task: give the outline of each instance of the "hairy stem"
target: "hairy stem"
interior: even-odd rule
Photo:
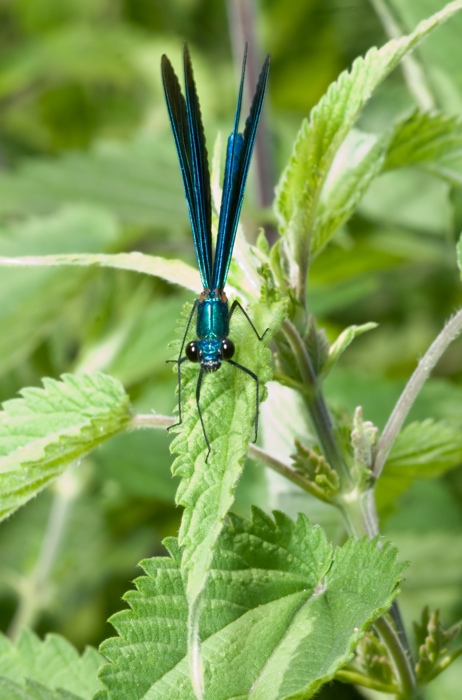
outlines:
[[[304,490],[310,493],[318,499],[330,504],[332,503],[325,495],[324,491],[311,481],[303,474],[298,471],[291,465],[274,457],[269,453],[254,444],[249,444],[248,453],[251,458],[265,466],[269,467],[274,471],[284,477]]]
[[[47,602],[49,591],[49,578],[65,532],[67,520],[74,501],[79,489],[75,476],[72,472],[67,472],[56,484],[56,490],[41,548],[34,568],[31,575],[28,579],[27,584],[23,584],[20,589],[21,596],[17,610],[9,627],[8,634],[13,641],[17,641],[22,631],[27,627],[33,627],[37,617]]]
[[[337,503],[345,521],[348,532],[356,537],[366,535],[371,539],[379,534],[378,519],[375,506],[374,492],[371,488],[363,492],[354,486],[350,472],[341,454],[339,446],[333,431],[333,425],[311,361],[304,343],[297,330],[290,321],[285,321],[281,327],[290,345],[296,359],[303,384],[306,389],[303,393],[311,418],[325,456],[331,467],[335,469],[340,477],[342,494]],[[389,636],[393,644],[393,652],[399,661],[397,672],[401,675],[407,669],[410,675],[410,680],[405,672],[403,683],[406,689],[410,683],[415,688],[415,677],[410,663],[411,655],[410,647],[397,603],[395,601],[390,613],[396,627],[390,627]]]
[[[167,428],[175,423],[176,418],[172,416],[166,416],[153,413],[151,414],[135,414],[132,419],[129,428],[133,429],[152,428]]]
[[[334,435],[332,421],[315,373],[312,363],[302,339],[294,325],[287,319],[282,324],[281,329],[290,345],[296,359],[305,391],[302,393],[322,448],[325,456],[331,467],[337,471],[341,480],[345,484],[351,485],[351,477],[340,451]]]
[[[375,626],[383,641],[386,645],[392,659],[396,676],[399,680],[400,684],[400,690],[397,695],[397,700],[423,700],[423,695],[421,690],[416,687],[415,676],[410,657],[403,646],[399,636],[387,618],[385,616],[376,621]]]
[[[354,684],[369,688],[383,693],[394,694],[396,693],[396,688],[367,676],[354,668],[345,667],[345,668],[339,670],[335,675],[335,679],[350,684]]]
[[[409,91],[419,108],[423,111],[430,111],[435,108],[435,98],[430,88],[423,68],[420,62],[416,59],[414,55],[408,55],[402,59],[401,63],[405,81]],[[386,33],[392,39],[396,39],[402,36],[405,32],[403,31],[390,8],[387,0],[370,0],[371,3],[383,26]]]
[[[381,436],[377,448],[373,468],[373,474],[376,479],[380,476],[393,444],[413,404],[429,375],[449,345],[462,331],[462,310],[460,310],[445,326],[422,358],[406,386],[393,410]]]

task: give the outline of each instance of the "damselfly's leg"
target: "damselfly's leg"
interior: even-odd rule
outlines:
[[[199,299],[195,299],[191,312],[189,316],[187,324],[183,338],[180,350],[179,357],[180,359],[182,357],[183,351],[185,345],[186,339],[188,335],[192,320],[199,304]]]
[[[186,339],[188,335],[192,320],[197,308],[199,301],[200,300],[196,299],[190,314],[182,341],[178,360],[166,360],[167,363],[177,363],[178,389],[178,409],[179,421],[166,428],[169,430],[181,424],[182,423],[181,406],[181,364],[188,359],[187,356],[182,356],[183,351]]]
[[[239,309],[245,317],[259,340],[262,341],[266,334],[269,330],[269,328],[266,329],[264,333],[260,336],[251,319],[245,310],[240,303],[236,300],[234,300],[231,307],[229,314],[229,321],[236,309]],[[245,369],[242,366],[241,369]],[[237,363],[232,363],[235,364]]]
[[[204,368],[201,366],[197,383],[196,388],[196,401],[198,413],[200,420],[202,429],[206,444],[208,449],[207,454],[205,461],[207,464],[211,449],[210,443],[207,436],[203,419],[202,412],[200,406],[200,394],[202,382],[204,374]]]
[[[167,426],[167,431],[181,424],[182,422],[181,397],[181,366],[184,361],[188,360],[187,356],[183,356],[176,361],[167,361],[170,362],[177,362],[178,399],[178,416],[179,420],[174,424],[168,427]]]
[[[244,366],[236,362],[229,358],[228,362],[237,368],[248,374],[255,382],[256,388],[256,397],[255,420],[254,424],[255,426],[255,433],[254,442],[256,442],[258,435],[259,409],[259,380],[256,374]]]

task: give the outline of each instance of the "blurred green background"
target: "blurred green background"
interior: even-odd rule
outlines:
[[[165,51],[179,69],[182,42],[189,41],[210,151],[218,130],[230,131],[237,87],[231,37],[237,34],[232,0],[131,0],[0,0],[0,254],[13,256],[66,252],[117,252],[135,250],[193,262],[193,251],[180,177],[160,81],[160,57]],[[424,173],[409,169],[381,176],[363,200],[354,218],[313,265],[309,290],[309,306],[332,339],[347,325],[376,320],[380,327],[357,340],[328,382],[327,395],[337,411],[363,406],[365,416],[381,428],[416,362],[462,299],[454,249],[462,223],[462,194]],[[175,376],[165,363],[181,307],[192,295],[157,280],[108,269],[0,269],[0,399],[11,399],[22,386],[40,385],[40,377],[96,369],[118,376],[139,411],[172,414],[175,404]],[[132,434],[115,439],[90,456],[74,473],[78,491],[68,511],[62,540],[42,592],[35,621],[37,632],[59,631],[77,645],[94,644],[113,633],[106,617],[122,607],[121,596],[139,572],[136,561],[163,552],[161,538],[177,532],[181,514],[174,504],[175,483],[170,474],[169,437],[161,431]],[[264,147],[270,181],[276,184],[301,122],[339,73],[368,48],[386,42],[385,32],[369,0],[264,0],[252,6],[257,55],[271,52],[272,68],[266,109],[268,132]],[[418,481],[382,519],[383,530],[412,562],[402,596],[406,622],[418,616],[421,605],[440,606],[448,624],[462,615],[462,473],[459,468],[438,481]],[[18,591],[36,567],[57,495],[50,489],[3,525],[0,543],[0,618],[3,631],[17,618]],[[462,19],[458,16],[426,42],[419,53],[437,107],[458,115],[462,107]],[[451,346],[415,407],[413,419],[432,417],[462,422],[462,343]],[[364,130],[381,131],[414,106],[400,71],[396,71],[368,104],[359,124]],[[278,505],[273,480],[250,464],[239,487],[236,509],[245,513],[253,502],[267,509]],[[407,29],[446,4],[437,0],[394,0],[393,8]],[[338,538],[336,515],[291,492],[284,502],[292,516],[302,508]],[[250,183],[245,218],[248,237],[256,233],[258,202],[255,184]],[[451,671],[436,684],[432,697],[457,697],[456,673]],[[326,689],[319,697],[360,697],[352,688]],[[269,208],[264,219],[274,225]]]

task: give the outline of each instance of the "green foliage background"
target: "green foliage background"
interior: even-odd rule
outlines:
[[[0,2],[0,254],[9,256],[72,252],[109,253],[137,250],[193,262],[193,252],[180,178],[160,82],[160,55],[166,51],[178,66],[182,42],[187,39],[193,54],[210,152],[218,129],[229,130],[236,95],[226,7],[222,0],[17,0]],[[462,298],[453,249],[462,225],[461,191],[411,167],[379,176],[360,204],[356,215],[312,266],[309,291],[310,308],[333,339],[347,326],[375,321],[380,327],[356,340],[326,382],[328,397],[339,414],[362,404],[365,416],[381,428],[415,364]],[[139,411],[172,414],[175,404],[175,378],[165,360],[187,292],[157,280],[115,270],[63,268],[37,269],[2,269],[0,275],[0,398],[9,400],[20,387],[39,385],[42,376],[59,377],[63,372],[103,370],[121,380]],[[134,562],[162,552],[161,538],[177,534],[181,514],[173,501],[177,484],[170,474],[169,437],[162,431],[119,436],[92,453],[76,473],[78,486],[61,547],[38,605],[37,632],[59,631],[79,648],[109,636],[108,616],[121,608],[120,597],[135,574]],[[298,126],[337,75],[370,46],[385,42],[384,31],[368,0],[272,0],[256,7],[257,29],[263,49],[272,52],[272,68],[268,100],[274,182],[289,155]],[[382,530],[412,562],[402,598],[406,623],[417,616],[424,603],[440,607],[447,625],[461,617],[462,470],[456,469],[437,480],[417,480],[391,510],[383,501]],[[18,587],[33,573],[49,520],[53,494],[49,489],[3,525],[0,543],[0,624],[5,631],[15,614]],[[462,17],[456,16],[418,50],[438,107],[456,116],[462,109]],[[334,511],[291,490],[281,495],[272,478],[251,464],[240,483],[236,510],[247,514],[252,502],[268,511],[277,505],[293,515],[302,508],[334,537],[339,528]],[[411,420],[446,419],[460,421],[462,398],[462,342],[452,345],[413,409]],[[397,116],[411,112],[412,100],[398,69],[370,101],[359,124],[366,131],[382,130]],[[393,0],[407,29],[446,4],[440,0]],[[432,697],[457,697],[457,664],[435,683]],[[353,689],[325,690],[322,697],[355,697]],[[245,231],[255,230],[250,186]]]

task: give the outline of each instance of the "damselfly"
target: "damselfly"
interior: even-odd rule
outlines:
[[[184,45],[185,96],[183,96],[178,79],[167,56],[162,56],[162,78],[168,109],[181,169],[198,265],[203,291],[195,302],[188,321],[177,362],[178,368],[179,420],[176,425],[181,424],[181,366],[187,360],[201,364],[196,389],[197,408],[209,456],[211,447],[208,439],[200,406],[200,395],[204,373],[219,370],[223,359],[255,380],[256,391],[255,440],[258,429],[259,380],[254,372],[233,360],[235,346],[228,336],[231,319],[237,308],[243,313],[258,338],[262,340],[247,313],[236,299],[229,308],[224,288],[230,265],[244,192],[269,72],[269,56],[265,59],[243,133],[238,132],[242,100],[247,46],[245,50],[233,131],[228,139],[224,178],[215,255],[212,255],[211,210],[211,193],[208,160],[199,102],[188,47]],[[193,317],[197,313],[196,329],[197,339],[185,344]]]

